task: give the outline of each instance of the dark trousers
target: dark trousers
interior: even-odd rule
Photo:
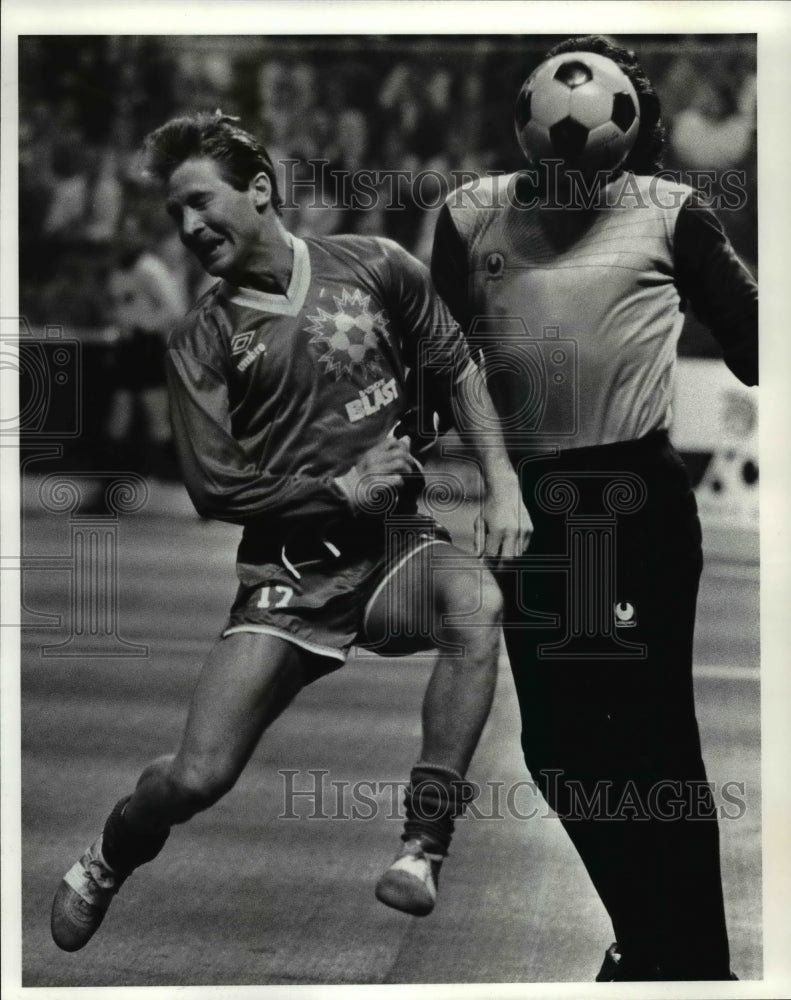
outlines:
[[[702,758],[693,697],[692,658],[697,591],[702,564],[700,527],[694,497],[682,462],[662,431],[639,441],[564,452],[560,457],[526,461],[519,468],[523,492],[535,529],[519,573],[508,567],[499,576],[506,602],[505,637],[521,711],[523,748],[528,769],[570,836],[610,916],[623,959],[625,979],[728,979],[729,955],[721,885],[717,820]]]

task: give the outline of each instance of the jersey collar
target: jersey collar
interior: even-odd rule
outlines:
[[[226,290],[230,301],[237,305],[266,312],[289,316],[296,316],[303,307],[310,284],[311,276],[310,258],[307,244],[302,240],[289,234],[289,239],[293,252],[293,267],[288,289],[285,295],[262,292],[256,289],[227,285]]]

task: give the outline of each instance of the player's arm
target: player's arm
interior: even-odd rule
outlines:
[[[517,478],[507,457],[504,446],[490,450],[491,428],[500,426],[498,415],[487,389],[483,372],[476,369],[467,376],[475,381],[456,387],[456,421],[461,435],[475,453],[484,456],[478,461],[491,463],[487,475],[490,481],[508,483],[502,468],[503,457],[512,473],[511,484],[495,490],[484,512],[484,520],[490,518],[493,525],[501,524],[509,515],[495,509],[495,504],[513,505],[518,502],[519,533],[513,540],[514,554],[521,554],[527,535],[532,528],[530,517],[522,503]],[[455,226],[449,207],[445,205],[440,212],[435,230],[431,264],[431,275],[435,288],[463,330],[469,329],[472,311],[468,289],[468,267],[466,243]],[[492,528],[486,522],[482,528],[491,536]],[[503,544],[504,553],[512,544],[509,538]],[[492,546],[497,543],[492,536]]]
[[[681,207],[674,231],[674,257],[677,286],[681,294],[689,303],[696,317],[708,327],[722,348],[725,362],[734,374],[746,385],[758,385],[758,296],[757,285],[734,251],[717,217],[693,194]]]
[[[185,352],[170,349],[166,360],[174,441],[186,489],[197,511],[203,516],[233,523],[244,524],[262,518],[281,515],[298,510],[300,515],[326,517],[349,512],[349,501],[345,492],[330,475],[322,477],[299,476],[281,477],[273,476],[260,469],[232,433],[227,384],[221,371]]]
[[[407,333],[405,345],[409,365],[420,370],[418,407],[428,411],[435,409],[450,415],[463,440],[476,460],[483,480],[484,503],[479,525],[484,537],[483,552],[490,557],[512,557],[523,553],[530,526],[529,516],[523,505],[517,478],[506,452],[496,412],[476,365],[472,360],[461,328],[434,289],[427,268],[398,247],[394,252],[398,266],[393,276]]]
[[[350,469],[334,479],[334,484],[342,490],[354,514],[375,513],[382,510],[382,490],[392,490],[396,496],[404,484],[406,475],[415,471],[415,461],[410,452],[410,440],[408,436],[400,438],[389,436],[383,441],[377,443],[362,455]]]
[[[471,319],[471,310],[467,286],[468,280],[467,255],[466,245],[454,224],[449,207],[446,203],[440,211],[435,229],[431,261],[431,277],[436,290],[464,332],[468,331]]]
[[[521,555],[525,550],[532,525],[529,514],[523,504],[518,478],[508,457],[503,440],[498,415],[488,392],[482,373],[471,360],[466,370],[454,387],[454,407],[455,423],[461,439],[476,460],[482,475],[484,494],[484,505],[475,525],[478,544],[487,556],[498,558],[511,558]]]

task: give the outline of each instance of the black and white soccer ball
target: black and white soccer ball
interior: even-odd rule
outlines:
[[[612,170],[624,162],[634,144],[639,130],[639,102],[634,86],[621,69],[610,58],[591,52],[569,52],[551,58],[542,63],[523,84],[515,106],[515,125],[517,137],[524,154],[535,167],[544,160],[562,160],[565,167],[583,171]]]

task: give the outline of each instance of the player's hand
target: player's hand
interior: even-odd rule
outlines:
[[[417,464],[410,452],[410,440],[409,436],[398,438],[390,436],[368,450],[356,464],[357,473],[361,476],[372,475],[386,478],[399,486],[403,485],[403,476],[415,470]]]
[[[477,516],[475,523],[476,551],[498,562],[523,555],[532,529],[530,516],[522,501],[517,476],[510,467],[498,475],[496,481],[485,484],[486,488],[482,513]]]
[[[389,437],[378,443],[365,452],[353,468],[342,476],[336,478],[335,483],[340,487],[355,510],[363,510],[377,507],[379,502],[374,494],[379,489],[398,491],[404,486],[404,476],[420,470],[420,466],[410,452],[410,438],[406,436],[401,438]]]

